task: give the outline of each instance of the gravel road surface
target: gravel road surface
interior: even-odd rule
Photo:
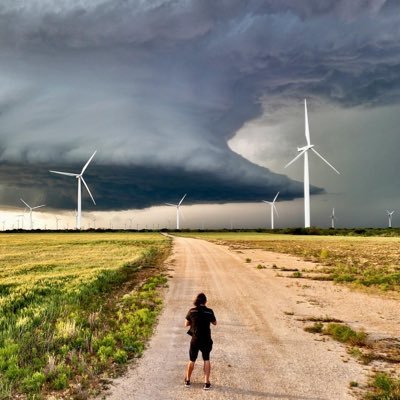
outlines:
[[[257,269],[253,264],[244,262],[243,255],[230,250],[226,247],[195,239],[176,237],[174,241],[174,251],[168,263],[171,276],[165,298],[165,306],[154,335],[143,357],[122,377],[114,381],[106,396],[108,400],[126,400],[235,399],[341,400],[356,398],[349,388],[350,381],[366,382],[366,369],[347,355],[344,346],[329,339],[325,341],[303,330],[303,326],[294,316],[309,313],[310,303],[304,304],[304,297],[294,291],[293,280],[277,277],[274,269]],[[188,359],[189,338],[183,325],[185,316],[195,295],[201,291],[205,292],[209,300],[207,305],[214,310],[218,323],[212,330],[214,348],[211,354],[212,370],[211,376],[212,390],[202,391],[202,359],[198,359],[192,379],[192,387],[186,389],[183,384],[185,366]],[[276,255],[281,262],[283,255]]]

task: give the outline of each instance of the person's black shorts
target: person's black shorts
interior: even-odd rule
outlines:
[[[198,356],[198,352],[201,351],[203,360],[207,362],[210,358],[210,353],[212,349],[213,342],[211,339],[204,342],[205,341],[200,341],[196,338],[192,338],[190,343],[190,347],[189,351],[190,361],[195,362]]]

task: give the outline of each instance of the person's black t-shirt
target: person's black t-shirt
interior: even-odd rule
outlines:
[[[215,322],[216,320],[213,310],[204,306],[199,306],[190,309],[186,317],[186,318],[190,323],[190,328],[188,333],[194,338],[196,338],[200,341],[207,341],[211,340],[211,334],[210,323]]]

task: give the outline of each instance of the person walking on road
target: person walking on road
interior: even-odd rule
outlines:
[[[190,381],[191,377],[199,351],[201,351],[204,362],[204,390],[208,390],[211,388],[210,379],[211,366],[210,361],[210,353],[212,349],[213,342],[211,338],[211,333],[210,324],[216,325],[217,323],[213,310],[207,307],[206,308],[207,298],[204,293],[199,293],[194,300],[194,307],[188,311],[185,321],[185,327],[191,327],[187,333],[192,336],[190,344],[189,354],[190,360],[186,368],[185,385],[186,387],[190,387],[191,383]]]

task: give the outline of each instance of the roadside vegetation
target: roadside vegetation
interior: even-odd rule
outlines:
[[[382,362],[386,362],[390,367],[375,373],[364,390],[360,392],[360,396],[365,400],[400,400],[400,379],[393,374],[393,366],[400,364],[400,342],[396,339],[390,339],[372,340],[363,330],[357,331],[344,323],[332,322],[328,322],[336,319],[327,318],[312,318],[302,320],[305,321],[314,321],[314,325],[306,325],[303,329],[307,332],[315,334],[327,335],[347,346],[347,353],[363,364],[369,364],[374,362],[378,362],[379,367],[382,368]],[[350,387],[359,387],[357,382],[350,382]]]
[[[18,399],[65,398],[84,399],[98,390],[102,381],[119,372],[130,358],[140,356],[149,337],[161,306],[157,288],[165,285],[167,280],[161,265],[169,251],[170,241],[159,234],[111,233],[80,233],[58,234],[1,234],[0,251],[0,399]]]

